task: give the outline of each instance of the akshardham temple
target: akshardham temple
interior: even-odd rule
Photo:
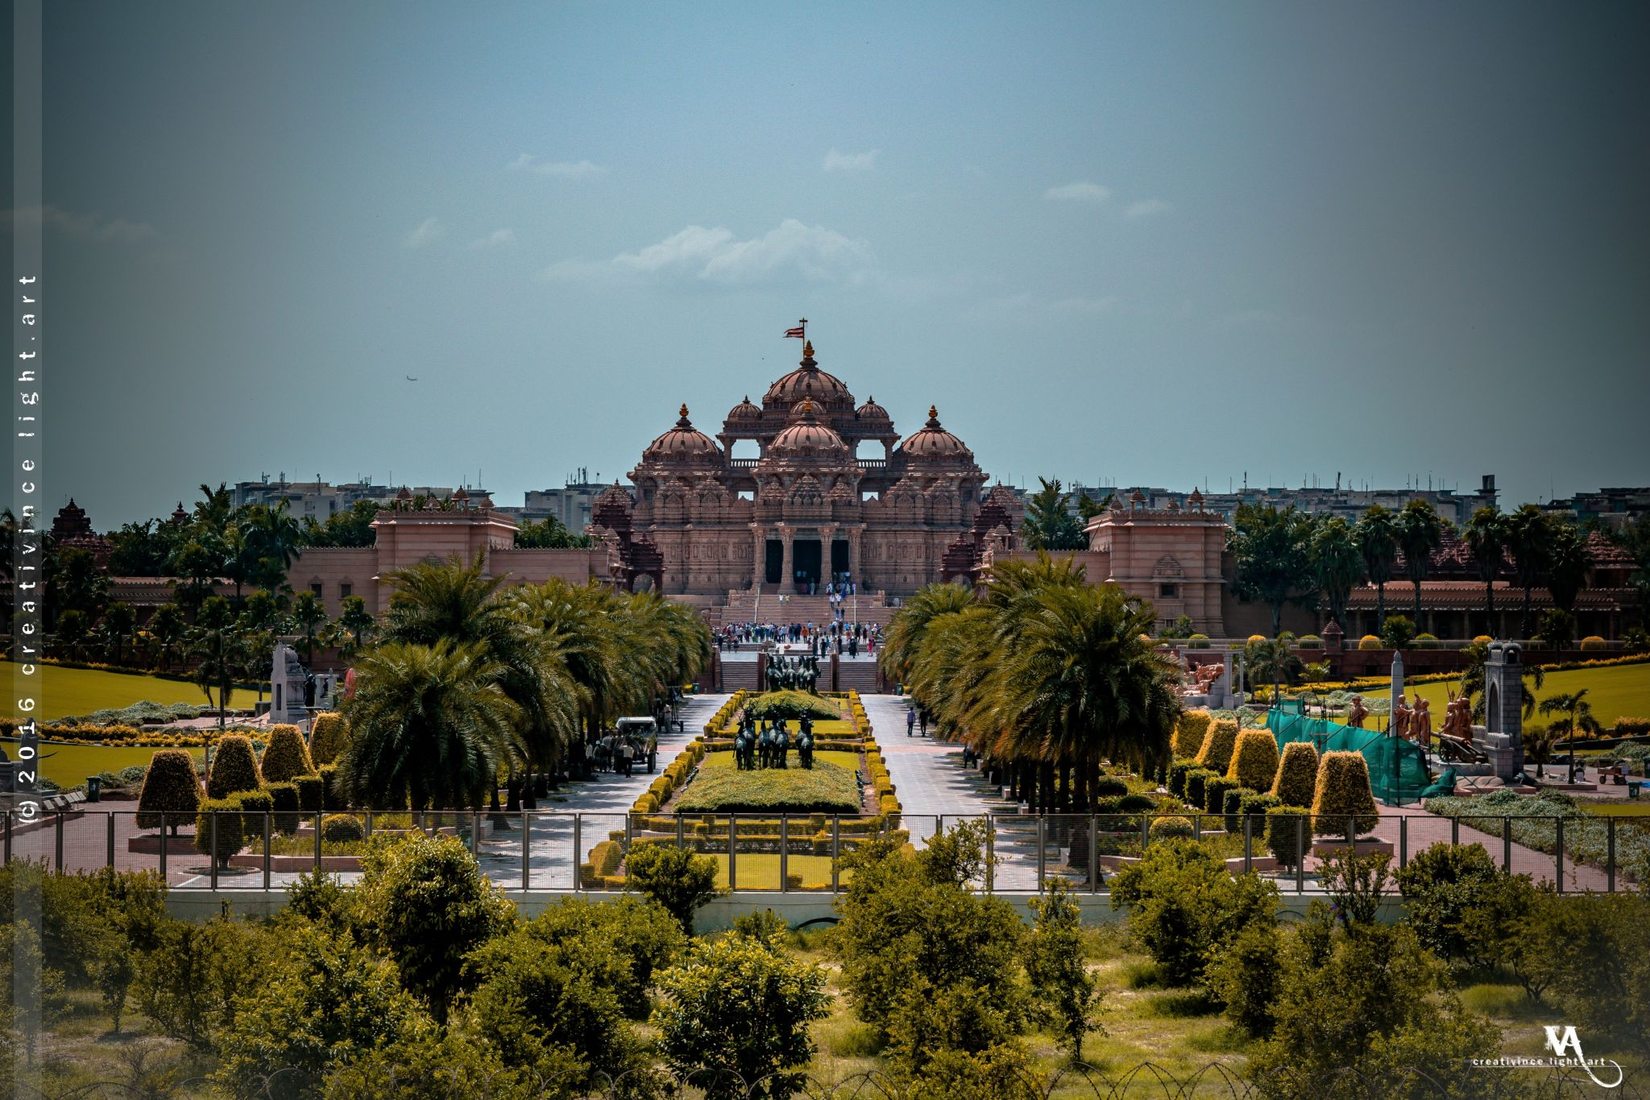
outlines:
[[[1010,548],[1023,511],[1015,495],[1003,486],[986,490],[986,476],[965,443],[942,425],[932,405],[924,426],[902,440],[888,411],[869,397],[860,405],[843,381],[819,366],[810,340],[797,368],[770,384],[759,406],[745,397],[729,411],[715,438],[695,427],[684,404],[675,425],[653,440],[629,475],[633,491],[616,485],[596,501],[592,530],[613,547],[631,587],[654,586],[671,595],[723,596],[752,589],[777,593],[822,593],[827,583],[849,578],[859,591],[904,595],[936,580],[971,579],[989,547]],[[757,457],[733,458],[736,443],[755,442]]]

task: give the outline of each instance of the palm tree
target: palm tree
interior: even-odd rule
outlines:
[[[1519,637],[1530,637],[1533,589],[1546,575],[1551,565],[1552,529],[1546,514],[1538,505],[1526,504],[1505,518],[1505,544],[1512,557],[1516,581],[1523,590],[1523,604]]]
[[[108,605],[104,613],[101,627],[106,653],[112,665],[123,665],[126,645],[131,639],[136,627],[136,612],[129,604],[116,602]]]
[[[314,593],[306,591],[300,594],[295,601],[292,614],[293,622],[302,633],[306,665],[313,665],[313,650],[318,635],[327,622],[327,617],[324,605]]]
[[[1396,515],[1395,526],[1398,546],[1403,554],[1405,573],[1413,586],[1413,618],[1419,630],[1422,620],[1421,586],[1430,568],[1431,556],[1441,545],[1446,524],[1431,503],[1420,499],[1413,499]]]
[[[242,649],[244,636],[233,615],[228,601],[220,596],[210,596],[202,602],[189,637],[191,656],[197,660],[193,680],[206,694],[209,706],[213,701],[213,691],[217,692],[217,706],[220,731],[226,724],[227,700],[232,693],[234,677],[242,665]]]
[[[891,620],[878,658],[885,678],[904,685],[910,681],[913,661],[922,648],[928,627],[936,617],[962,610],[974,601],[972,589],[962,585],[946,583],[928,585],[906,600],[899,613]]]
[[[366,609],[363,597],[351,595],[342,600],[341,613],[336,623],[341,632],[340,647],[347,658],[365,648],[367,638],[376,626],[376,621]]]
[[[1495,632],[1493,584],[1503,564],[1507,538],[1506,518],[1494,505],[1485,505],[1476,510],[1466,526],[1465,537],[1480,577],[1485,582],[1486,608],[1485,633],[1493,636]]]
[[[1331,618],[1344,629],[1346,606],[1350,592],[1363,575],[1364,563],[1353,529],[1343,517],[1330,516],[1314,522],[1310,548],[1313,568],[1319,584],[1326,596]]]
[[[346,707],[353,740],[339,767],[345,787],[359,804],[374,808],[480,808],[503,763],[522,752],[514,730],[520,711],[497,686],[501,671],[482,645],[442,639],[429,646],[394,642],[374,648],[356,666],[356,690]]]
[[[1372,504],[1356,522],[1354,530],[1364,561],[1365,571],[1377,590],[1377,633],[1385,625],[1384,585],[1390,580],[1398,546],[1397,526],[1392,512],[1380,504]]]
[[[170,667],[171,657],[176,648],[184,639],[187,629],[182,610],[175,604],[169,603],[156,608],[145,627],[156,645],[156,654],[160,669],[164,671]]]
[[[1279,685],[1293,685],[1305,671],[1304,663],[1294,650],[1295,636],[1286,630],[1275,638],[1249,642],[1243,653],[1245,669],[1251,685],[1256,682],[1273,684],[1273,702],[1278,701]]]
[[[1268,603],[1272,613],[1272,634],[1276,635],[1281,628],[1282,606],[1289,600],[1298,596],[1314,579],[1309,555],[1310,519],[1292,506],[1282,509],[1241,504],[1235,514],[1227,542],[1237,566],[1232,588],[1240,597]]]
[[[1558,694],[1541,701],[1539,708],[1542,714],[1563,713],[1565,717],[1550,724],[1549,729],[1568,735],[1570,746],[1568,766],[1568,782],[1574,783],[1576,766],[1575,757],[1575,738],[1580,733],[1596,734],[1601,731],[1601,726],[1593,715],[1590,703],[1585,698],[1589,689],[1581,689],[1574,692]]]

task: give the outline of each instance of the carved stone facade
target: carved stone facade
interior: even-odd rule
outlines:
[[[649,444],[631,475],[633,494],[616,486],[602,495],[592,518],[592,532],[618,556],[619,581],[633,587],[656,586],[668,594],[717,596],[757,587],[773,592],[824,591],[827,582],[846,574],[862,589],[904,596],[933,581],[972,577],[992,536],[1011,544],[1020,524],[1021,506],[1006,488],[985,492],[986,477],[963,441],[943,427],[933,406],[924,426],[902,442],[886,409],[869,399],[859,406],[843,381],[820,369],[809,342],[798,368],[771,384],[759,406],[745,398],[730,411],[716,439],[693,427],[685,404],[675,425]],[[755,441],[759,457],[733,458],[735,443]],[[881,455],[859,456],[867,443]]]

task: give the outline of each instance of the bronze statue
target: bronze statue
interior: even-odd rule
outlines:
[[[1396,709],[1392,714],[1390,728],[1394,735],[1400,738],[1405,738],[1409,736],[1410,721],[1412,712],[1405,699],[1400,695],[1397,700]]]
[[[1429,747],[1432,736],[1432,726],[1429,701],[1417,693],[1411,714],[1409,728],[1412,739],[1424,750]]]
[[[1369,714],[1361,695],[1353,695],[1351,699],[1346,723],[1350,728],[1363,729]]]

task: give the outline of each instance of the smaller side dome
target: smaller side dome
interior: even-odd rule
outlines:
[[[941,461],[972,461],[974,455],[957,436],[943,428],[937,417],[937,407],[931,405],[928,419],[924,427],[905,440],[900,449],[905,456],[911,459]]]
[[[689,419],[687,406],[683,404],[680,409],[680,416],[675,426],[655,439],[645,450],[643,456],[644,462],[676,463],[709,462],[720,462],[722,455],[721,448],[711,437],[695,429]]]
[[[856,411],[855,415],[857,420],[866,428],[875,431],[886,430],[892,432],[892,420],[887,410],[875,401],[874,396],[870,396]]]
[[[747,394],[739,404],[730,409],[725,420],[724,432],[731,435],[735,429],[751,428],[760,426],[762,415],[762,409],[750,401]]]

